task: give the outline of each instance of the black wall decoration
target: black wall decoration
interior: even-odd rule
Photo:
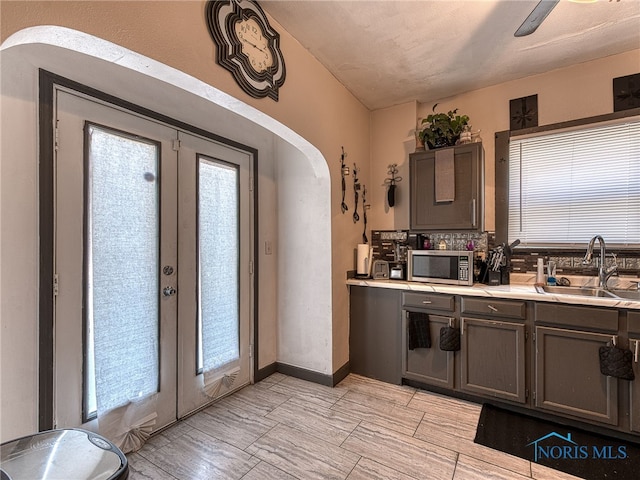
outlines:
[[[616,78],[613,79],[613,88],[614,112],[640,107],[640,73]]]
[[[389,164],[388,167],[388,173],[391,177],[384,180],[384,185],[387,186],[387,200],[389,207],[394,207],[396,198],[396,193],[397,183],[401,181],[403,177],[396,176],[399,171],[396,164]]]
[[[246,93],[255,98],[269,97],[278,102],[280,87],[284,84],[286,72],[284,60],[280,47],[280,36],[270,25],[261,7],[254,0],[218,0],[206,2],[205,15],[209,31],[216,46],[216,62],[230,72],[238,84]]]
[[[518,130],[538,126],[538,115],[537,94],[510,100],[510,130]]]

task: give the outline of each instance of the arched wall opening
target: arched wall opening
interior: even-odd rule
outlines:
[[[332,356],[331,220],[329,168],[320,151],[288,127],[258,110],[185,73],[102,39],[64,27],[40,26],[21,30],[7,39],[0,48],[2,67],[1,87],[0,250],[1,339],[2,441],[37,431],[38,371],[39,238],[38,218],[38,69],[43,69],[258,150],[258,251],[259,297],[256,305],[259,321],[257,335],[258,369],[279,363],[325,375],[333,373]],[[269,240],[274,247],[271,255],[265,255],[264,242]]]

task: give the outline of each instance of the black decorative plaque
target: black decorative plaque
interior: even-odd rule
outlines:
[[[538,126],[538,115],[537,94],[510,100],[510,130],[518,130]]]
[[[616,78],[613,79],[614,112],[616,112],[640,107],[640,73],[630,75]]]

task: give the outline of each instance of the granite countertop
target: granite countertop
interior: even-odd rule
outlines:
[[[624,299],[580,296],[576,295],[538,293],[533,283],[534,277],[524,274],[516,274],[511,277],[511,285],[490,286],[478,283],[471,286],[460,286],[393,280],[380,280],[353,278],[347,280],[347,285],[406,290],[422,292],[443,293],[447,294],[538,301],[590,306],[610,307],[622,309],[640,310],[640,301]],[[592,277],[569,277],[573,286],[594,286]],[[619,278],[611,288],[629,288],[637,283],[637,279],[625,278]]]

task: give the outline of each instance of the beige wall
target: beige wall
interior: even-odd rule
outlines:
[[[486,205],[485,214],[485,228],[490,231],[495,230],[495,164],[494,133],[509,129],[509,100],[534,94],[538,95],[539,126],[610,113],[613,111],[612,79],[640,72],[640,49],[548,72],[443,99],[437,99],[417,105],[414,112],[412,103],[390,109],[373,112],[372,149],[371,173],[376,176],[385,171],[392,155],[395,163],[408,163],[408,154],[404,154],[401,145],[406,148],[410,143],[406,133],[412,129],[416,118],[425,118],[431,111],[434,104],[439,103],[435,111],[442,112],[458,108],[458,113],[469,115],[473,131],[480,130],[485,150]],[[377,209],[375,218],[371,223],[373,228],[402,228],[408,224],[408,205],[403,205],[388,212]],[[403,182],[399,188],[408,190],[408,185]],[[410,151],[414,152],[415,144]]]
[[[327,227],[321,234],[329,239],[314,250],[312,259],[327,259],[322,273],[310,263],[290,261],[288,251],[280,245],[300,244],[300,238],[308,238],[310,246],[319,241],[304,226],[314,222],[317,209],[293,209],[302,227],[286,230],[278,202],[292,195],[290,206],[300,197],[293,188],[282,189],[282,184],[292,185],[299,170],[312,178],[316,167],[286,168],[287,162],[304,160],[304,156],[276,138],[262,136],[253,143],[250,138],[256,127],[243,131],[240,123],[234,132],[229,124],[221,124],[213,108],[208,122],[201,103],[186,96],[180,97],[188,107],[176,111],[177,118],[261,149],[259,178],[260,210],[259,250],[264,253],[263,241],[271,239],[276,249],[274,257],[260,257],[260,368],[279,361],[329,376],[348,361],[348,291],[344,284],[346,270],[354,268],[353,249],[362,235],[362,223],[354,224],[350,216],[340,213],[340,155],[342,145],[349,154],[348,162],[358,162],[363,182],[367,183],[369,159],[369,111],[274,21],[273,25],[280,33],[287,69],[287,77],[278,102],[267,99],[253,99],[240,90],[229,73],[214,62],[215,47],[205,27],[204,2],[14,2],[0,1],[0,30],[3,42],[29,26],[60,25],[106,40],[181,71],[239,99],[293,130],[324,156],[331,177],[329,187],[313,184],[306,192],[319,192],[328,212]],[[36,103],[7,92],[3,83],[2,107],[17,121],[7,128],[8,115],[3,115],[3,144],[14,133],[31,141],[19,160],[2,147],[2,285],[7,287],[2,296],[2,407],[0,417],[2,441],[37,429],[37,279],[38,275],[37,222]],[[34,97],[38,89],[34,72],[41,57],[50,53],[64,57],[58,72],[55,62],[48,61],[46,68],[69,77],[66,65],[76,59],[71,55],[43,45],[31,45],[35,55],[23,57],[32,69],[3,75]],[[88,67],[76,79],[91,86],[108,85],[129,97],[130,75],[119,75],[117,65],[104,70],[102,65],[86,59]],[[328,295],[321,303],[299,297],[287,299],[283,292],[295,292],[300,283],[313,286],[315,278],[328,277],[333,280],[327,283]],[[177,99],[160,95],[149,105],[162,113],[173,112]],[[282,322],[282,308],[299,313]]]

